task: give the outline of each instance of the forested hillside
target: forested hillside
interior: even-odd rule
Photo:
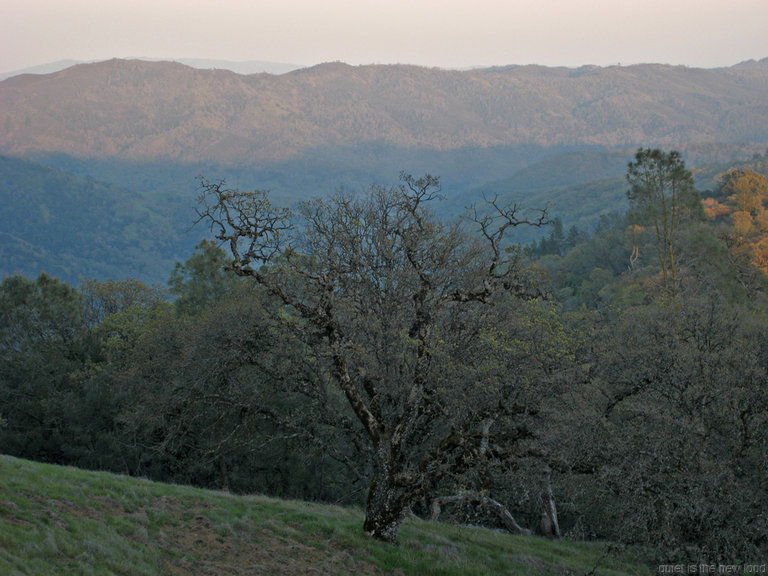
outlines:
[[[543,224],[547,219],[492,197],[458,225],[431,208],[439,204],[439,179],[403,175],[398,186],[375,186],[358,195],[340,192],[290,212],[267,195],[205,182],[198,210],[223,246],[205,242],[169,275],[170,295],[136,281],[85,282],[78,289],[49,276],[6,278],[0,285],[1,452],[23,457],[229,490],[365,506],[364,531],[384,541],[395,541],[406,510],[424,518],[483,525],[511,532],[643,546],[661,564],[758,564],[768,553],[766,438],[768,431],[768,282],[765,247],[768,192],[764,156],[719,172],[717,187],[703,195],[680,154],[642,148],[626,169],[627,212],[603,216],[593,233],[553,222],[541,239],[524,251],[509,241],[509,230]]]
[[[646,144],[680,148],[704,143],[737,144],[768,142],[768,126],[765,95],[768,90],[768,61],[747,63],[729,68],[710,70],[654,65],[575,69],[529,66],[453,71],[406,66],[350,66],[335,62],[276,76],[266,74],[242,76],[225,70],[198,70],[176,63],[113,60],[80,65],[49,75],[23,75],[0,82],[0,152],[13,155],[58,152],[80,157],[117,157],[128,159],[206,160],[229,164],[287,160],[312,149],[377,144],[409,149],[454,150],[519,145],[546,147],[588,145],[618,148]]]
[[[768,60],[713,70],[651,65],[601,68],[508,67],[460,72],[404,66],[349,66],[335,62],[278,76],[195,70],[179,64],[112,60],[39,76],[24,75],[0,81],[0,452],[31,459],[235,491],[364,506],[362,533],[393,544],[407,515],[491,527],[511,533],[640,545],[663,564],[758,563],[768,556],[768,395],[768,163]]]
[[[352,66],[330,63],[277,76],[266,74],[240,75],[224,70],[197,70],[179,63],[115,60],[78,65],[47,75],[19,75],[0,82],[0,154],[4,155],[0,192],[5,201],[0,278],[17,271],[35,275],[44,269],[74,283],[81,278],[137,278],[163,283],[171,262],[190,256],[192,246],[207,234],[199,228],[189,232],[200,176],[244,189],[270,190],[274,198],[292,206],[310,198],[325,196],[341,188],[361,191],[373,183],[394,183],[399,172],[440,175],[444,202],[437,208],[444,215],[457,215],[484,195],[497,196],[533,209],[545,207],[565,225],[592,230],[600,216],[627,209],[623,173],[636,147],[656,144],[676,147],[693,167],[746,160],[768,148],[767,100],[768,64],[766,60],[711,70],[655,65],[576,69],[527,66],[455,71],[405,66]],[[517,237],[525,243],[539,238],[529,231]],[[101,208],[107,206],[116,219],[109,222]],[[55,192],[52,177],[67,181]],[[66,209],[42,214],[58,202]],[[35,164],[20,169],[16,159]]]
[[[193,226],[200,175],[225,178],[232,186],[250,188],[250,182],[257,181],[279,202],[294,206],[303,199],[330,194],[338,188],[327,182],[351,180],[350,190],[362,190],[377,180],[374,176],[340,169],[324,174],[319,162],[306,174],[287,172],[253,172],[246,169],[228,171],[219,166],[199,166],[157,163],[83,162],[61,157],[45,166],[37,162],[0,156],[0,195],[5,209],[0,214],[0,278],[17,272],[33,277],[44,271],[73,284],[87,278],[116,279],[137,278],[150,283],[164,283],[173,264],[189,257],[195,244],[210,235],[204,226]],[[448,178],[441,177],[445,199],[435,208],[448,218],[463,214],[468,205],[496,195],[530,209],[546,208],[553,219],[558,218],[566,230],[574,226],[589,234],[599,225],[600,217],[627,211],[625,171],[632,152],[591,150],[565,152],[533,163],[504,179],[474,187],[466,181],[462,192],[460,175],[450,169]],[[720,175],[734,167],[766,172],[763,155],[751,160],[735,163],[712,163],[693,168],[704,195],[714,195]],[[550,231],[537,229],[514,230],[516,240],[525,244],[539,240]],[[392,182],[398,173],[387,172],[380,182]]]
[[[163,195],[161,202],[154,196],[114,184],[74,175],[54,167],[45,167],[32,162],[0,156],[0,198],[3,208],[0,214],[0,275],[5,276],[15,273],[36,276],[42,271],[71,283],[92,278],[135,278],[150,282],[164,280],[176,261],[186,258],[196,242],[188,232],[194,217],[192,203],[171,195]]]

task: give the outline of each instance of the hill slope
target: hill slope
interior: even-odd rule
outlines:
[[[16,76],[0,83],[0,153],[16,155],[43,152],[61,152],[69,155],[142,159],[210,160],[225,163],[286,160],[312,148],[377,143],[417,149],[450,150],[519,145],[677,146],[707,142],[768,142],[768,65],[768,60],[712,70],[656,65],[576,69],[523,66],[457,71],[397,65],[350,66],[340,63],[325,64],[277,76],[262,74],[243,76],[224,70],[196,70],[178,63],[115,60],[75,66],[53,74]]]
[[[276,203],[289,205],[345,187],[357,191],[373,184],[396,185],[399,172],[440,175],[445,201],[436,209],[452,217],[487,194],[535,208],[546,207],[567,226],[591,227],[600,213],[625,209],[623,174],[637,146],[674,147],[684,152],[690,165],[732,161],[765,152],[768,141],[768,63],[767,59],[715,70],[655,65],[576,69],[527,66],[455,71],[406,66],[351,66],[333,62],[276,76],[267,74],[239,75],[227,70],[196,70],[180,63],[114,60],[80,65],[46,75],[20,75],[0,82],[0,154],[8,158],[0,166],[0,193],[4,205],[0,229],[0,278],[17,271],[35,277],[42,270],[73,283],[83,278],[135,278],[164,284],[175,261],[184,261],[206,229],[187,231],[193,223],[197,175],[245,189],[270,189]],[[17,159],[36,162],[19,170]]]
[[[651,570],[624,554],[619,558],[606,554],[607,546],[599,543],[555,542],[413,520],[405,522],[398,548],[369,540],[362,532],[362,516],[358,510],[250,496],[246,497],[145,481],[107,474],[34,463],[0,455],[0,572],[5,576],[51,574],[103,575],[208,574],[268,574],[272,575],[317,574],[408,575],[563,574],[584,573],[594,569],[601,575],[651,574]]]
[[[53,167],[44,167],[32,162],[0,156],[0,202],[4,208],[0,212],[0,276],[18,273],[34,278],[42,271],[71,283],[76,283],[85,278],[122,278],[129,276],[148,282],[165,282],[176,260],[185,260],[195,243],[194,236],[186,232],[195,217],[190,201],[165,195],[160,203],[140,193],[118,185],[76,176]]]

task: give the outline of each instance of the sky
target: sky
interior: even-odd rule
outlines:
[[[89,61],[113,58],[141,57],[166,59],[203,58],[243,61],[252,60],[306,65],[339,60],[353,65],[402,63],[449,68],[518,64],[577,67],[583,65],[625,65],[648,62],[712,68],[768,57],[768,0],[0,0],[0,73],[66,59]]]

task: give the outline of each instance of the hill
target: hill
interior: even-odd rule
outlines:
[[[49,274],[74,284],[86,278],[123,278],[129,276],[148,282],[165,282],[175,262],[185,258],[195,244],[195,237],[187,232],[195,216],[191,204],[178,197],[166,196],[159,202],[150,195],[115,184],[78,176],[54,167],[45,167],[33,162],[0,156],[0,201],[4,209],[0,212],[0,268],[4,275],[18,273],[35,278],[43,269]]]
[[[174,261],[184,260],[207,231],[193,228],[197,176],[226,181],[230,187],[271,190],[275,202],[290,205],[343,188],[359,190],[373,184],[394,185],[400,172],[440,175],[445,200],[439,209],[452,217],[487,194],[536,208],[546,207],[568,227],[590,228],[602,213],[624,210],[626,203],[623,175],[636,147],[656,145],[683,151],[690,166],[711,162],[727,163],[764,153],[768,142],[768,59],[712,70],[657,65],[567,68],[516,66],[460,71],[404,66],[351,66],[332,62],[279,75],[261,74],[240,75],[224,69],[196,69],[177,62],[114,60],[73,66],[50,74],[22,74],[0,82],[0,175],[0,195],[3,199],[0,277],[19,271],[34,277],[43,270],[72,282],[91,277],[136,278],[164,284]]]
[[[4,72],[0,73],[0,81],[15,76],[23,74],[47,74],[56,72],[75,65],[84,63],[83,61],[70,59],[65,59],[29,67],[12,71]]]
[[[476,197],[504,197],[517,201],[524,207],[537,207],[546,208],[551,217],[560,218],[567,227],[575,226],[583,230],[592,230],[601,215],[612,213],[624,213],[627,208],[625,175],[628,158],[632,157],[628,150],[596,150],[569,151],[537,162],[504,179],[487,183],[473,190],[470,194]],[[518,233],[517,240],[525,243],[541,235],[541,231],[521,229]]]
[[[241,74],[255,74],[260,73],[281,74],[301,68],[302,66],[296,64],[250,60],[246,61],[236,61],[216,59],[194,58],[181,58],[172,60],[194,68],[203,69],[220,69],[229,70]],[[0,81],[15,76],[26,74],[47,74],[60,71],[75,65],[87,63],[83,61],[67,59],[7,72],[0,73]],[[145,61],[167,61],[168,59],[139,58]]]
[[[137,159],[207,160],[228,164],[285,160],[316,148],[376,143],[410,149],[452,150],[521,145],[550,147],[567,145],[618,146],[654,145],[678,147],[705,142],[731,143],[768,142],[768,64],[767,60],[714,70],[656,65],[567,68],[522,66],[456,71],[399,65],[350,66],[342,63],[328,63],[279,75],[259,74],[243,76],[226,70],[197,70],[179,63],[114,60],[74,66],[52,74],[16,76],[0,82],[0,153],[13,155],[58,152],[81,157],[115,157]]]
[[[408,575],[563,574],[586,573],[608,575],[651,574],[651,570],[629,554],[613,555],[606,544],[547,540],[517,536],[475,528],[464,528],[410,519],[403,526],[400,546],[395,547],[370,540],[362,531],[362,514],[359,510],[256,496],[240,496],[37,463],[0,455],[0,573],[6,576],[49,574],[105,575],[116,574],[146,575],[163,574],[256,574],[289,575],[304,573],[321,574]]]

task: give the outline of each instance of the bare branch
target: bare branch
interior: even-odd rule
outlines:
[[[459,316],[476,324],[484,319],[470,303],[489,303],[505,290],[523,296],[521,252],[507,243],[508,230],[521,225],[542,226],[546,221],[545,211],[536,219],[521,218],[518,206],[503,206],[496,197],[487,202],[490,212],[482,216],[475,210],[474,221],[479,227],[472,236],[460,222],[449,224],[440,221],[429,211],[429,203],[440,198],[440,179],[429,175],[418,178],[402,173],[399,185],[388,188],[373,186],[364,198],[342,191],[331,197],[303,203],[298,211],[303,225],[294,228],[290,211],[273,209],[265,192],[242,193],[202,180],[200,220],[208,223],[219,241],[227,243],[233,256],[232,270],[253,279],[292,310],[297,338],[315,353],[318,369],[325,372],[356,417],[367,440],[374,471],[368,499],[365,530],[382,539],[393,539],[406,508],[446,476],[500,454],[489,435],[490,423],[508,411],[502,397],[485,398],[499,393],[495,386],[471,385],[441,373],[432,356],[437,352],[457,355],[464,339],[478,340],[479,326],[460,337],[451,333],[450,323]],[[462,388],[469,397],[483,400],[468,419],[452,386]],[[460,444],[449,448],[445,430],[455,424]],[[301,391],[326,407],[324,390]],[[308,376],[307,386],[317,386],[320,379]],[[319,412],[321,419],[332,419],[331,412]],[[340,423],[349,433],[349,423],[342,418]]]
[[[224,180],[217,183],[200,178],[199,199],[201,207],[197,210],[198,218],[196,223],[207,222],[216,239],[228,245],[234,258],[233,267],[234,271],[249,269],[253,264],[259,266],[270,262],[286,248],[285,236],[294,229],[291,223],[291,212],[287,209],[273,210],[267,192],[261,191],[246,192],[225,188]]]
[[[437,521],[444,505],[448,504],[469,503],[487,509],[496,516],[502,523],[507,531],[514,534],[525,535],[531,535],[531,531],[519,525],[506,506],[490,497],[472,491],[468,491],[449,496],[444,496],[433,499],[430,510],[430,520]]]

